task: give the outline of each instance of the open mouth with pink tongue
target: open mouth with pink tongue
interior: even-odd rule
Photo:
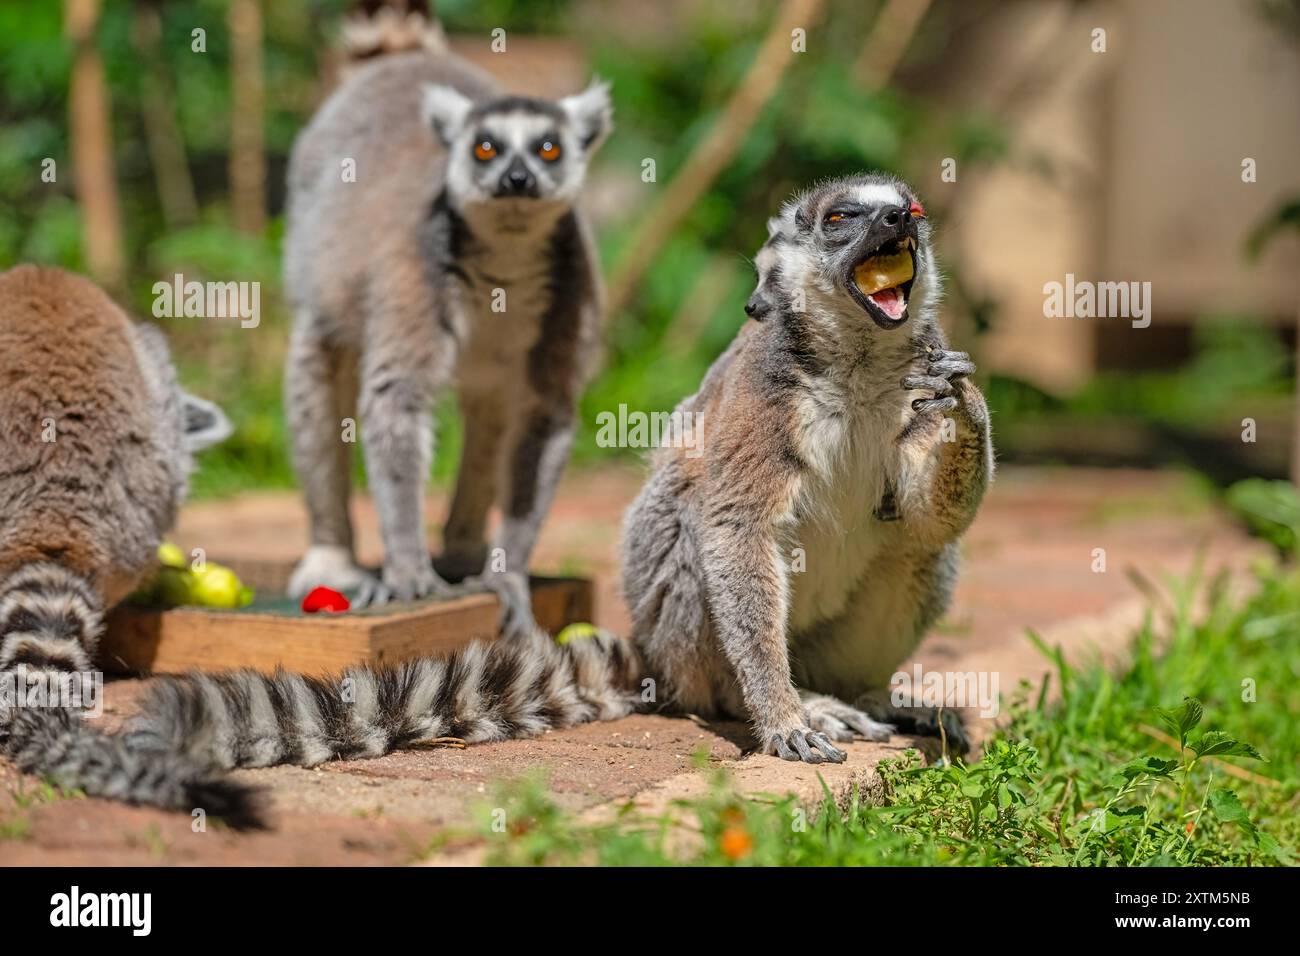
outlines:
[[[849,275],[846,283],[851,296],[881,328],[889,329],[896,328],[906,321],[908,301],[914,280],[916,268],[916,243],[910,236],[888,242],[855,264]]]

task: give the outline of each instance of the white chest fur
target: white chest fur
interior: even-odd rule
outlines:
[[[841,614],[868,567],[892,538],[892,527],[875,518],[875,511],[890,481],[899,471],[894,439],[905,419],[906,408],[900,388],[848,389],[826,385],[812,390],[799,409],[803,454],[813,473],[802,482],[790,528],[790,630],[796,633]]]
[[[457,283],[454,317],[461,345],[457,365],[457,376],[463,387],[501,387],[504,370],[516,369],[521,375],[527,354],[539,338],[544,315],[550,304],[550,263],[545,251],[545,238],[521,235],[502,237],[460,262],[464,277]]]

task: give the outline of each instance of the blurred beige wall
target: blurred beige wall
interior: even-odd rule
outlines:
[[[1122,319],[1044,318],[1043,285],[1073,273],[1078,280],[1151,282],[1153,326],[1182,324],[1211,311],[1258,315],[1266,321],[1295,323],[1300,302],[1300,246],[1292,236],[1279,239],[1257,265],[1244,260],[1245,236],[1286,197],[1300,195],[1300,50],[1259,15],[1254,0],[1131,0],[1080,5],[1051,1],[1002,5],[962,38],[969,77],[960,94],[964,102],[1008,120],[1015,162],[959,180],[946,241],[959,250],[970,290],[1000,303],[995,327],[982,343],[982,365],[1022,376],[1051,391],[1067,391],[1083,382],[1093,370],[1098,323],[1115,323],[1108,333],[1138,351],[1156,341]],[[1258,182],[1242,183],[1242,159],[1256,159]],[[1106,29],[1106,53],[1091,51],[1093,28]]]

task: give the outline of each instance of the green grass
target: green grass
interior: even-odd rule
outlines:
[[[612,823],[583,825],[553,803],[540,780],[509,786],[483,814],[482,831],[492,863],[639,865],[932,865],[1227,866],[1293,864],[1300,832],[1300,640],[1300,570],[1284,566],[1257,569],[1253,592],[1244,598],[1229,591],[1226,579],[1192,579],[1172,588],[1172,602],[1153,605],[1123,667],[1075,666],[1031,635],[1052,663],[1051,677],[1037,688],[1022,684],[1009,707],[1009,723],[986,746],[982,759],[968,765],[922,766],[916,754],[880,766],[886,792],[881,806],[856,796],[842,809],[829,800],[812,813],[791,799],[749,799],[739,796],[724,775],[718,775],[707,798],[679,803],[662,818],[648,819],[627,806]]]
[[[8,840],[22,842],[31,836],[32,824],[28,811],[44,805],[67,799],[84,799],[85,793],[78,789],[66,789],[48,780],[42,780],[31,789],[20,776],[9,791],[13,804],[12,812],[0,815],[0,841]]]

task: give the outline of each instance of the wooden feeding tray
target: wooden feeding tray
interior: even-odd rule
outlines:
[[[221,561],[258,592],[254,604],[236,611],[187,606],[167,609],[121,605],[109,614],[99,656],[104,669],[115,672],[154,673],[250,668],[270,674],[278,667],[313,675],[336,674],[351,665],[387,663],[455,650],[474,640],[495,638],[500,605],[494,595],[454,585],[452,597],[332,614],[304,614],[284,592],[293,565],[259,561]],[[590,580],[571,578],[532,578],[532,606],[538,625],[553,634],[571,623],[593,620],[593,592]]]

